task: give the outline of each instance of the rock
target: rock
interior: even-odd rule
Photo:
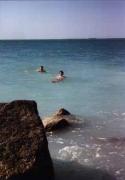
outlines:
[[[43,120],[43,124],[45,129],[45,131],[49,132],[52,131],[63,129],[72,125],[77,122],[78,122],[78,119],[76,117],[66,110],[62,108],[61,109],[52,115],[52,116],[44,118]]]
[[[57,110],[57,113],[54,115],[60,116],[67,115],[71,115],[69,111],[68,111],[63,108],[61,108],[61,110],[60,108],[58,112]]]
[[[48,148],[48,143],[45,134],[43,125],[38,114],[36,102],[32,101],[18,100],[20,101],[14,101],[10,103],[6,103],[0,104],[0,180],[22,180],[26,179],[37,180],[53,180],[54,176],[53,167]]]
[[[4,109],[4,106],[7,104],[5,103],[0,103],[0,111],[3,107]]]
[[[49,132],[50,131],[56,131],[54,130],[62,129],[69,126],[70,125],[68,121],[65,119],[58,119],[56,120],[44,121],[44,124],[45,130]]]

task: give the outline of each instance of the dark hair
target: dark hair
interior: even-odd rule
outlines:
[[[61,70],[62,71],[59,71],[62,77],[64,74],[65,73]]]

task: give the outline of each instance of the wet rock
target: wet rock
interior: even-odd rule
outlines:
[[[55,113],[52,116],[44,118],[43,120],[43,124],[45,129],[47,132],[52,131],[60,130],[61,129],[65,129],[65,128],[70,126],[79,121],[78,120],[76,117],[66,110],[62,108],[60,109]]]
[[[65,119],[58,119],[54,120],[44,121],[45,130],[49,132],[49,131],[53,131],[65,128],[69,126],[70,125],[68,121]]]
[[[38,114],[37,107],[36,103],[33,101],[29,101],[22,100],[18,101],[14,101],[10,103],[2,104],[0,106],[0,179],[3,180],[7,179],[12,180],[22,180],[27,179],[36,180],[53,180],[54,178],[53,167],[48,148],[48,143],[45,134],[43,125]]]
[[[54,115],[60,116],[67,115],[71,115],[71,113],[65,109],[64,108],[60,108],[62,109],[59,109],[59,111],[56,111],[58,112]]]

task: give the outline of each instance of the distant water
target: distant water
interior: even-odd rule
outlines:
[[[62,107],[79,116],[86,121],[86,125],[82,124],[66,133],[55,134],[48,137],[50,149],[53,158],[61,160],[73,161],[82,165],[89,167],[93,167],[97,169],[103,169],[115,175],[118,180],[125,180],[125,40],[47,40],[39,41],[31,40],[29,41],[0,41],[0,101],[10,101],[16,99],[34,99],[38,104],[38,109],[42,117],[49,115]],[[57,74],[59,70],[64,70],[66,78],[64,82],[57,83],[55,84],[51,83],[52,78]],[[36,69],[42,64],[48,72],[44,74],[36,72]]]

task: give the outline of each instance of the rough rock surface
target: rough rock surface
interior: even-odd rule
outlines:
[[[43,123],[46,131],[48,132],[62,129],[67,127],[70,126],[69,122],[65,119],[58,119],[50,120],[52,119],[48,120],[49,119],[45,120],[44,119]]]
[[[65,109],[64,108],[60,108],[62,109],[59,109],[59,111],[57,111],[55,115],[58,116],[71,115],[71,113]]]
[[[15,180],[22,180],[26,179],[37,180],[53,180],[54,178],[53,167],[48,148],[47,140],[45,134],[43,125],[38,114],[36,102],[32,101],[18,100],[20,101],[14,101],[10,103],[1,103],[0,106],[0,180],[6,180],[4,179]]]
[[[43,120],[43,124],[46,131],[48,132],[58,130],[63,129],[70,126],[71,125],[79,121],[78,120],[74,115],[70,114],[70,112],[69,112],[63,108],[59,109],[56,113],[55,112],[52,116],[44,118]]]

